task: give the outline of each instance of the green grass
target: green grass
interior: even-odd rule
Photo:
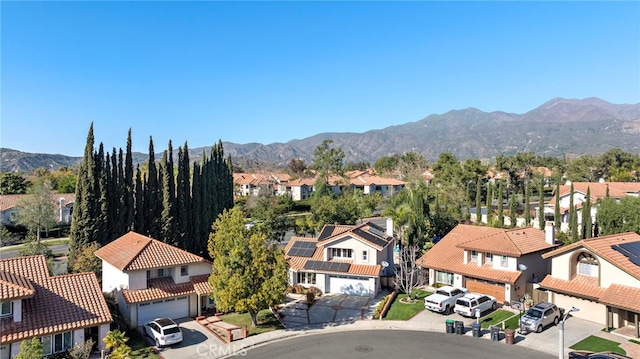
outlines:
[[[480,319],[480,323],[482,328],[487,328],[491,326],[496,325],[505,320],[509,319],[505,324],[505,328],[517,329],[517,323],[519,318],[519,314],[515,313],[505,310],[497,310]],[[501,325],[498,326],[502,329]]]
[[[593,335],[586,338],[570,347],[571,349],[578,350],[587,350],[597,352],[610,351],[622,354],[627,354],[623,349],[619,347],[620,343],[602,338]]]
[[[424,309],[424,298],[432,293],[417,289],[415,289],[413,297],[418,300],[414,303],[410,304],[401,303],[400,299],[408,297],[406,294],[399,294],[394,300],[385,316],[382,320],[407,320],[411,318]]]
[[[258,325],[255,327],[251,327],[251,319],[249,313],[237,313],[227,314],[221,317],[224,322],[244,328],[249,328],[249,335],[259,334],[284,328],[281,324],[275,317],[269,309],[265,309],[258,313],[257,318]]]
[[[629,342],[636,344],[640,344],[640,341],[638,340],[633,339],[629,339]]]
[[[47,240],[45,239],[42,241],[48,245],[52,245],[65,244],[69,243],[69,238],[62,238],[64,239]],[[19,250],[25,247],[25,243],[20,243],[22,244],[11,245],[13,246],[8,246],[0,248],[0,252],[4,251],[15,250]]]
[[[142,359],[144,358],[153,359],[159,359],[161,358],[148,343],[137,330],[133,329],[128,330],[126,334],[129,339],[126,344],[132,349],[131,358]]]

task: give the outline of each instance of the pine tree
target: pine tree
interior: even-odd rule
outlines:
[[[481,180],[479,176],[478,175],[476,186],[476,194],[475,199],[476,205],[475,203],[476,211],[476,223],[481,223],[482,221],[481,199]]]
[[[538,194],[538,225],[540,230],[545,230],[545,214],[544,210],[545,206],[544,199],[544,180],[541,179],[539,183]]]

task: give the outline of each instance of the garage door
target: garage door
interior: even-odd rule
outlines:
[[[341,293],[351,295],[370,296],[375,294],[373,288],[369,288],[370,284],[368,278],[366,279],[349,277],[335,276],[331,276],[329,279],[329,288],[328,292],[335,293]]]
[[[160,317],[166,317],[174,319],[184,318],[189,316],[189,305],[188,296],[172,298],[163,300],[159,300],[151,302],[140,303],[138,306],[137,325],[141,326],[154,319]]]
[[[475,292],[488,295],[495,297],[498,303],[503,303],[505,298],[505,291],[504,284],[487,281],[467,279],[466,282],[466,287],[469,292]]]

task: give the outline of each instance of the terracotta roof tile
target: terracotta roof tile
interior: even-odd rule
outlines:
[[[159,268],[164,267],[173,266],[206,261],[202,257],[195,255],[183,250],[134,232],[130,232],[117,239],[96,251],[95,255],[119,269],[125,271]]]
[[[123,297],[127,303],[136,303],[169,298],[193,294],[196,293],[193,282],[180,283],[176,284],[171,277],[166,277],[162,278],[147,279],[148,289],[132,290],[122,290]]]
[[[4,271],[0,271],[0,301],[4,301],[21,299],[31,297],[36,293],[29,279],[17,274]]]
[[[486,227],[490,230],[478,235],[474,235],[475,229],[479,227],[466,225],[469,239],[458,244],[458,247],[469,250],[519,257],[526,254],[556,247],[556,245],[549,244],[545,240],[545,232],[531,227],[512,229],[503,229]]]
[[[606,289],[599,286],[597,277],[582,275],[576,275],[572,280],[564,280],[555,278],[548,274],[540,283],[541,288],[590,299],[597,300],[604,294],[605,290]]]
[[[598,199],[606,197],[607,188],[609,188],[609,196],[615,198],[620,198],[632,194],[636,194],[640,193],[640,182],[606,182],[602,183],[598,182],[573,182],[574,192],[579,192],[583,194],[586,194],[588,188],[592,199]],[[560,196],[567,196],[570,194],[571,186],[569,185],[562,185],[560,188]]]
[[[10,195],[0,195],[0,211],[4,211],[13,208],[17,206],[20,200],[31,195],[28,194],[12,194]],[[63,197],[65,201],[64,204],[67,205],[75,202],[75,193],[58,194],[60,193],[52,193],[51,196],[52,201],[57,206],[54,208],[58,208],[59,204],[59,199]]]
[[[22,321],[16,323],[10,318],[3,318],[0,334],[0,342],[8,343],[30,338],[59,332],[85,328],[110,323],[112,318],[97,279],[94,273],[83,273],[49,277],[45,256],[31,256],[0,260],[0,271],[11,273],[25,278],[31,281],[31,285],[35,291],[33,296],[22,300]]]
[[[625,286],[623,285],[613,284],[608,288],[606,289],[604,293],[600,298],[600,302],[609,305],[622,308],[628,310],[635,312],[640,312],[640,288]]]
[[[208,295],[212,293],[212,288],[209,282],[210,274],[203,274],[205,275],[191,276],[190,281],[193,285],[195,292],[199,295]]]
[[[542,258],[550,258],[573,250],[579,248],[585,248],[598,256],[606,260],[640,281],[640,267],[632,262],[623,254],[612,248],[613,245],[625,243],[631,243],[640,242],[640,235],[634,232],[624,233],[586,239],[564,246],[544,254]]]

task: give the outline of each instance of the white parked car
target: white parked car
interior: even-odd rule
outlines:
[[[476,311],[483,313],[490,310],[495,310],[497,306],[496,301],[494,297],[477,293],[467,293],[462,297],[457,299],[456,304],[454,309],[456,313],[466,317],[476,317]]]
[[[155,340],[155,344],[157,347],[161,347],[170,345],[181,342],[183,338],[182,332],[178,324],[169,318],[158,318],[151,321],[145,325],[145,334]]]
[[[424,303],[425,309],[446,314],[453,313],[456,302],[456,300],[468,292],[466,288],[458,288],[451,286],[444,286],[437,289],[435,293],[431,295],[426,297]]]

